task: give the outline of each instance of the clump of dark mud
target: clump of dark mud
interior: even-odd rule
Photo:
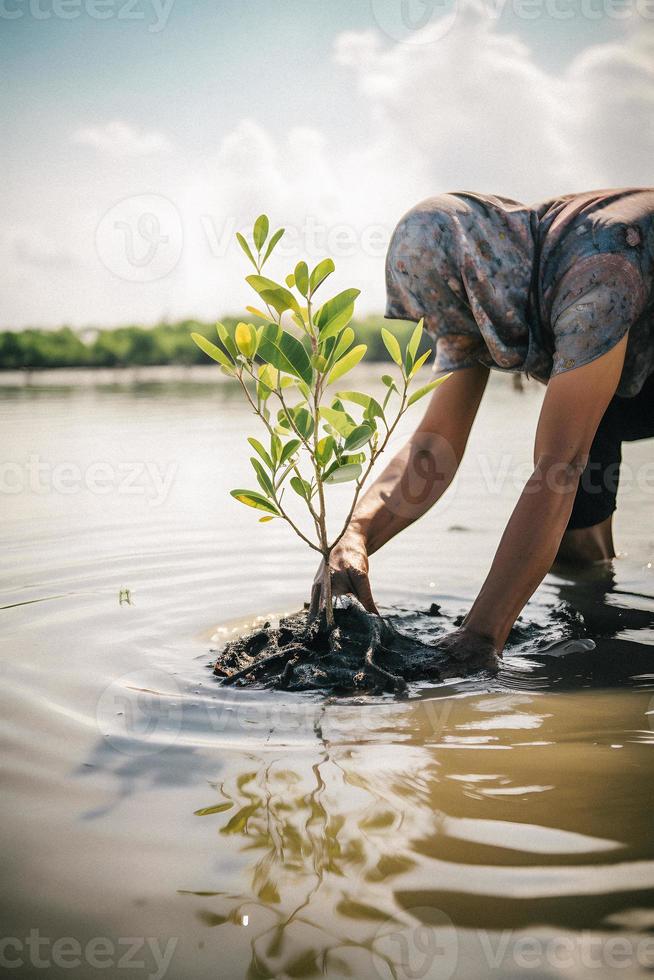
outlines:
[[[371,693],[405,693],[408,682],[420,680],[439,680],[497,669],[497,660],[481,659],[461,662],[439,648],[437,640],[432,644],[398,631],[388,619],[367,613],[356,599],[348,596],[337,599],[335,611],[336,629],[329,630],[323,615],[311,621],[306,611],[281,619],[278,627],[267,625],[226,644],[215,662],[214,673],[221,677],[223,685],[256,685],[293,691],[319,690],[334,694]],[[439,618],[441,608],[433,604],[427,615]]]

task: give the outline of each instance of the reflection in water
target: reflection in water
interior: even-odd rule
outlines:
[[[424,976],[440,976],[456,944],[455,966],[483,956],[483,940],[506,930],[543,930],[557,936],[575,929],[611,934],[613,919],[651,905],[654,898],[651,827],[647,803],[652,797],[654,773],[645,763],[652,733],[632,731],[627,764],[611,746],[596,746],[609,725],[623,723],[626,706],[604,701],[606,712],[598,728],[597,699],[585,718],[563,694],[558,708],[542,695],[500,693],[435,703],[429,701],[378,709],[376,724],[368,723],[365,742],[355,706],[347,723],[342,712],[325,713],[315,753],[255,752],[241,758],[196,815],[219,830],[218,850],[234,849],[241,858],[237,874],[221,876],[221,890],[182,888],[179,894],[195,900],[195,916],[204,926],[241,931],[246,923],[250,949],[249,976],[409,976],[423,953]],[[336,725],[338,742],[330,737],[330,725]],[[513,939],[503,952],[509,962]]]

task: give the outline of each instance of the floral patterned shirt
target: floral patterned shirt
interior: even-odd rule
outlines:
[[[573,194],[530,207],[501,197],[464,193],[444,194],[419,203],[402,218],[392,236],[386,261],[387,317],[415,320],[425,317],[425,327],[436,339],[436,371],[457,370],[478,362],[500,370],[523,371],[545,382],[552,376],[589,363],[611,349],[629,331],[626,358],[617,394],[635,396],[654,369],[654,189],[625,189]]]

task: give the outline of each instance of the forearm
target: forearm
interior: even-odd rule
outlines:
[[[503,648],[509,632],[519,613],[549,570],[554,560],[569,519],[582,467],[581,463],[545,458],[540,460],[526,485],[507,526],[486,580],[463,625],[491,640],[498,651]]]
[[[418,429],[373,484],[358,504],[347,532],[350,538],[360,538],[371,555],[398,533],[425,514],[442,495],[450,484],[457,470],[459,459],[447,440],[439,434]]]

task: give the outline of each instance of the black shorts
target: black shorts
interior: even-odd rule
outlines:
[[[590,451],[588,466],[582,475],[567,529],[584,528],[601,523],[615,511],[621,460],[621,445],[623,441],[633,441],[654,437],[654,375],[650,375],[639,394],[631,398],[615,396],[610,403],[600,423]]]

